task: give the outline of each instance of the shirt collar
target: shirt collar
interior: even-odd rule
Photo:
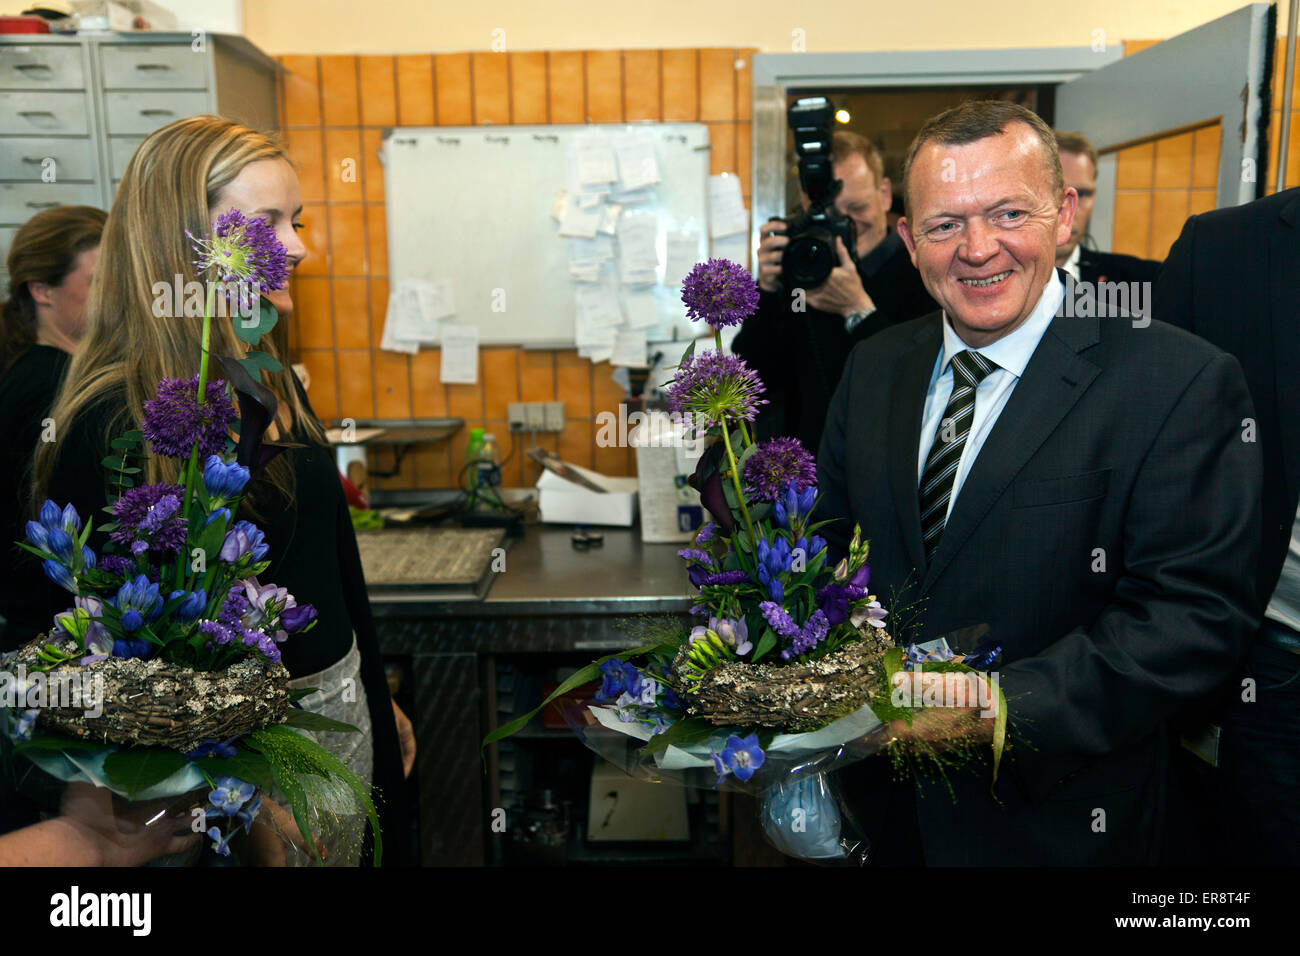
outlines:
[[[1075,281],[1081,281],[1081,276],[1080,265],[1082,249],[1082,243],[1078,243],[1075,247],[1067,261],[1062,267],[1068,274],[1074,277]]]
[[[953,355],[964,350],[974,351],[1012,373],[1017,379],[1021,377],[1042,336],[1059,310],[1064,294],[1064,288],[1057,272],[1054,268],[1051,275],[1029,317],[1013,332],[984,347],[972,349],[955,333],[945,311],[943,323],[944,343],[940,376],[947,371]]]
[[[858,261],[857,266],[860,275],[865,278],[869,278],[881,269],[902,247],[902,240],[896,231],[891,228],[880,243]]]

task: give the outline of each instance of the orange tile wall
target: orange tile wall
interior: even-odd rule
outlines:
[[[1216,118],[1193,130],[1181,130],[1118,150],[1113,251],[1158,260],[1165,258],[1188,216],[1215,208],[1221,124]],[[1268,144],[1270,159],[1269,169],[1263,172],[1266,194],[1274,193],[1279,149],[1283,73],[1285,58],[1285,38],[1278,38],[1275,53]],[[1285,185],[1289,188],[1300,184],[1300,76],[1298,72],[1293,100]],[[1125,44],[1125,55],[1131,55],[1159,41],[1130,41]]]
[[[371,452],[371,473],[396,470],[396,477],[373,479],[376,488],[436,488],[452,486],[463,462],[469,427],[482,426],[494,433],[508,458],[503,477],[506,486],[530,485],[535,477],[520,440],[512,450],[505,416],[508,402],[563,400],[567,424],[561,434],[540,436],[538,442],[569,461],[613,475],[636,474],[631,449],[596,447],[595,417],[603,410],[616,411],[623,392],[611,381],[609,364],[593,365],[573,350],[527,350],[516,347],[481,348],[478,386],[440,384],[438,348],[425,348],[415,357],[378,349],[388,295],[384,180],[377,154],[385,126],[700,121],[710,127],[711,172],[737,172],[747,207],[750,201],[750,49],[697,49],[381,55],[280,56],[282,136],[299,175],[304,205],[302,236],[311,253],[293,281],[295,311],[290,330],[291,346],[311,376],[309,397],[322,419],[391,419],[451,416],[465,418],[466,428],[447,443],[416,447],[399,462],[391,449]]]

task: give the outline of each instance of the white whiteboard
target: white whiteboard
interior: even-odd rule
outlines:
[[[672,285],[663,286],[668,232],[698,232],[697,262],[709,252],[708,207],[709,144],[707,127],[699,123],[448,127],[404,127],[387,130],[381,152],[385,181],[390,289],[408,278],[452,282],[455,307],[454,323],[478,326],[480,344],[573,347],[575,338],[575,284],[569,273],[570,241],[559,236],[559,225],[552,215],[557,189],[573,188],[570,158],[574,136],[596,130],[614,134],[639,130],[651,132],[661,181],[650,190],[651,200],[634,208],[657,214],[659,266],[654,294],[658,325],[647,330],[649,341],[684,340],[695,334],[680,302],[679,276],[671,276]]]

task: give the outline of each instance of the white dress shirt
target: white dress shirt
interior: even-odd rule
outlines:
[[[941,424],[953,387],[952,356],[963,350],[973,351],[998,365],[977,386],[972,424],[955,473],[947,514],[950,515],[962,485],[982,447],[1049,325],[1059,310],[1065,289],[1054,269],[1050,278],[1032,312],[1019,328],[987,346],[973,350],[958,336],[945,312],[943,319],[943,345],[932,372],[925,403],[918,453],[917,475],[918,489],[929,452]]]
[[[1076,283],[1081,281],[1080,259],[1082,246],[1081,243],[1076,245],[1066,263],[1061,267],[1070,275],[1071,275]]]

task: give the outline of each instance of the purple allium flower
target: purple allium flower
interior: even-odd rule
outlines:
[[[127,489],[111,507],[118,526],[109,536],[113,542],[130,548],[134,555],[148,550],[177,553],[183,547],[186,534],[185,522],[179,512],[185,489],[178,485],[153,484]]]
[[[226,392],[224,380],[209,381],[206,385],[204,405],[198,402],[198,373],[188,380],[165,378],[159,383],[156,397],[145,402],[142,431],[156,453],[169,457],[186,458],[197,440],[200,460],[224,452],[229,427],[236,417]]]
[[[816,485],[816,463],[813,455],[805,449],[796,438],[777,438],[759,444],[743,466],[743,476],[748,492],[756,501],[777,502],[788,484],[793,482],[798,493]]]
[[[743,419],[753,422],[760,406],[768,401],[761,398],[765,388],[755,372],[748,368],[740,357],[713,350],[684,357],[667,392],[670,408],[679,413],[689,413],[695,418],[697,427],[702,430],[728,419]]]
[[[764,752],[759,746],[756,734],[751,734],[743,738],[733,735],[729,736],[725,747],[719,756],[722,764],[741,781],[748,781],[763,764],[765,757]]]
[[[240,210],[232,209],[217,217],[210,238],[201,239],[186,231],[191,240],[196,257],[194,264],[200,274],[213,270],[219,281],[226,284],[226,296],[246,311],[252,308],[261,292],[283,288],[288,276],[286,249],[279,241],[268,218],[246,218]]]
[[[744,267],[727,259],[713,258],[695,266],[683,281],[681,298],[687,309],[687,318],[694,320],[703,320],[715,328],[739,325],[756,310],[759,302],[759,294],[755,281]]]

